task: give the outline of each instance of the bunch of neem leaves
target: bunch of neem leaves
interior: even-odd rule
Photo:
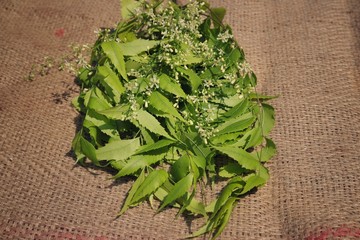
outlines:
[[[119,213],[123,214],[128,208],[133,207],[147,200],[151,202],[156,199],[160,202],[158,212],[170,206],[180,209],[178,214],[185,213],[205,218],[205,225],[189,237],[194,237],[208,233],[215,239],[225,227],[236,204],[240,198],[251,190],[265,183],[269,177],[268,170],[262,165],[275,154],[275,144],[267,137],[274,124],[274,109],[264,102],[272,98],[257,94],[255,90],[256,78],[245,59],[243,50],[237,44],[233,36],[231,28],[222,23],[225,13],[224,8],[210,8],[209,4],[203,1],[191,1],[186,5],[181,6],[169,1],[143,1],[127,0],[122,2],[122,10],[123,20],[114,28],[100,29],[98,39],[94,45],[89,65],[82,69],[78,77],[81,87],[81,93],[73,102],[75,106],[84,116],[81,129],[75,136],[72,146],[78,161],[82,165],[87,158],[98,167],[111,167],[117,170],[114,179],[132,175],[135,179]],[[225,185],[214,200],[206,202],[204,192],[207,186],[212,186],[225,181]]]

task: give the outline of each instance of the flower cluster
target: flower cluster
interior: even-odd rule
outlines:
[[[206,140],[213,136],[213,123],[218,117],[217,105],[213,102],[218,102],[219,98],[227,97],[228,93],[223,94],[223,89],[234,89],[232,95],[236,94],[240,97],[243,93],[242,78],[251,71],[247,63],[239,60],[236,67],[229,70],[229,55],[238,48],[231,32],[228,28],[222,27],[218,33],[214,32],[212,37],[204,37],[207,33],[203,31],[207,14],[205,3],[201,1],[190,1],[185,8],[180,10],[178,5],[169,3],[167,7],[159,9],[155,8],[152,4],[144,1],[134,12],[134,16],[138,21],[137,34],[151,40],[159,40],[159,46],[143,55],[147,63],[136,69],[131,69],[128,74],[131,78],[136,79],[133,83],[129,82],[125,85],[126,93],[124,100],[129,102],[133,111],[141,108],[140,104],[147,108],[149,103],[147,98],[151,93],[159,88],[159,76],[164,72],[177,83],[183,86],[189,76],[178,70],[178,68],[190,69],[199,74],[202,82],[196,91],[187,91],[187,99],[172,96],[173,105],[182,115],[188,123],[193,123],[200,135]],[[189,103],[194,105],[196,114],[188,114],[184,106]],[[105,38],[110,39],[108,35],[109,31],[103,31]],[[139,95],[143,98],[143,102],[136,101]],[[139,87],[139,81],[143,81],[144,88]]]

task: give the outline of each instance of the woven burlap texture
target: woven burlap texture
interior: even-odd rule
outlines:
[[[278,155],[267,165],[270,169],[271,180],[254,194],[249,195],[240,201],[220,239],[360,239],[360,79],[360,19],[360,2],[356,0],[291,0],[285,1],[267,0],[212,1],[212,6],[225,6],[229,10],[225,21],[233,27],[235,36],[247,54],[248,59],[258,77],[259,92],[281,96],[272,102],[275,108],[277,121],[272,136],[278,147]],[[95,1],[75,0],[52,1],[38,0],[28,1],[0,1],[0,171],[0,239],[177,239],[188,234],[200,226],[201,221],[181,217],[174,219],[175,210],[167,210],[154,216],[154,211],[146,204],[130,210],[119,219],[115,217],[131,184],[131,179],[115,182],[109,180],[110,172],[76,167],[69,151],[78,121],[78,114],[70,105],[70,99],[77,94],[78,89],[70,75],[54,70],[48,75],[29,82],[23,79],[33,63],[40,62],[44,56],[59,58],[70,49],[66,47],[72,43],[93,43],[96,37],[93,31],[100,27],[111,27],[119,20],[120,4],[118,0],[101,0]]]

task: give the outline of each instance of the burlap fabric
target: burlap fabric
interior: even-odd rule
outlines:
[[[286,1],[266,0],[214,1],[210,3],[228,8],[227,23],[231,24],[238,40],[258,76],[261,92],[281,95],[271,103],[276,107],[277,123],[272,135],[277,144],[279,153],[268,165],[271,172],[271,180],[257,192],[242,199],[220,239],[360,239],[360,103],[360,45],[360,0],[292,0]],[[112,26],[119,18],[120,5],[117,0],[98,1],[72,0],[55,1],[35,0],[30,1],[4,0],[0,3],[0,198],[0,239],[178,239],[197,228],[201,222],[186,218],[173,219],[175,211],[167,210],[155,216],[153,210],[146,204],[130,210],[120,220],[114,218],[130,186],[130,179],[113,183],[108,172],[74,166],[74,160],[68,153],[76,128],[77,114],[70,105],[70,97],[75,96],[78,89],[69,75],[55,71],[32,82],[22,80],[30,69],[32,63],[41,61],[44,56],[61,57],[70,43],[92,43],[95,39],[94,30],[103,26]]]

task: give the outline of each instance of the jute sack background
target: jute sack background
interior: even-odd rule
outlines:
[[[258,91],[269,94],[279,94],[280,98],[271,102],[276,107],[277,123],[272,135],[277,144],[279,153],[269,164],[271,179],[263,188],[241,200],[220,239],[360,239],[360,79],[360,39],[360,2],[356,0],[329,0],[325,1],[299,0],[280,1],[270,0],[212,1],[213,6],[225,6],[229,10],[226,20],[233,28],[237,39],[246,52],[260,83]],[[155,216],[154,211],[146,204],[130,210],[120,219],[114,219],[130,186],[131,179],[114,182],[107,179],[111,176],[109,172],[75,166],[69,150],[71,141],[75,133],[78,114],[70,106],[70,98],[76,95],[77,88],[69,74],[52,71],[50,75],[28,82],[22,80],[34,62],[40,62],[44,56],[61,57],[67,50],[70,43],[93,43],[95,39],[94,30],[102,26],[109,27],[119,20],[120,5],[118,0],[104,1],[67,0],[59,1],[34,0],[30,1],[0,1],[0,239],[177,239],[196,229],[201,222],[187,218],[174,219],[175,210],[167,210]]]

